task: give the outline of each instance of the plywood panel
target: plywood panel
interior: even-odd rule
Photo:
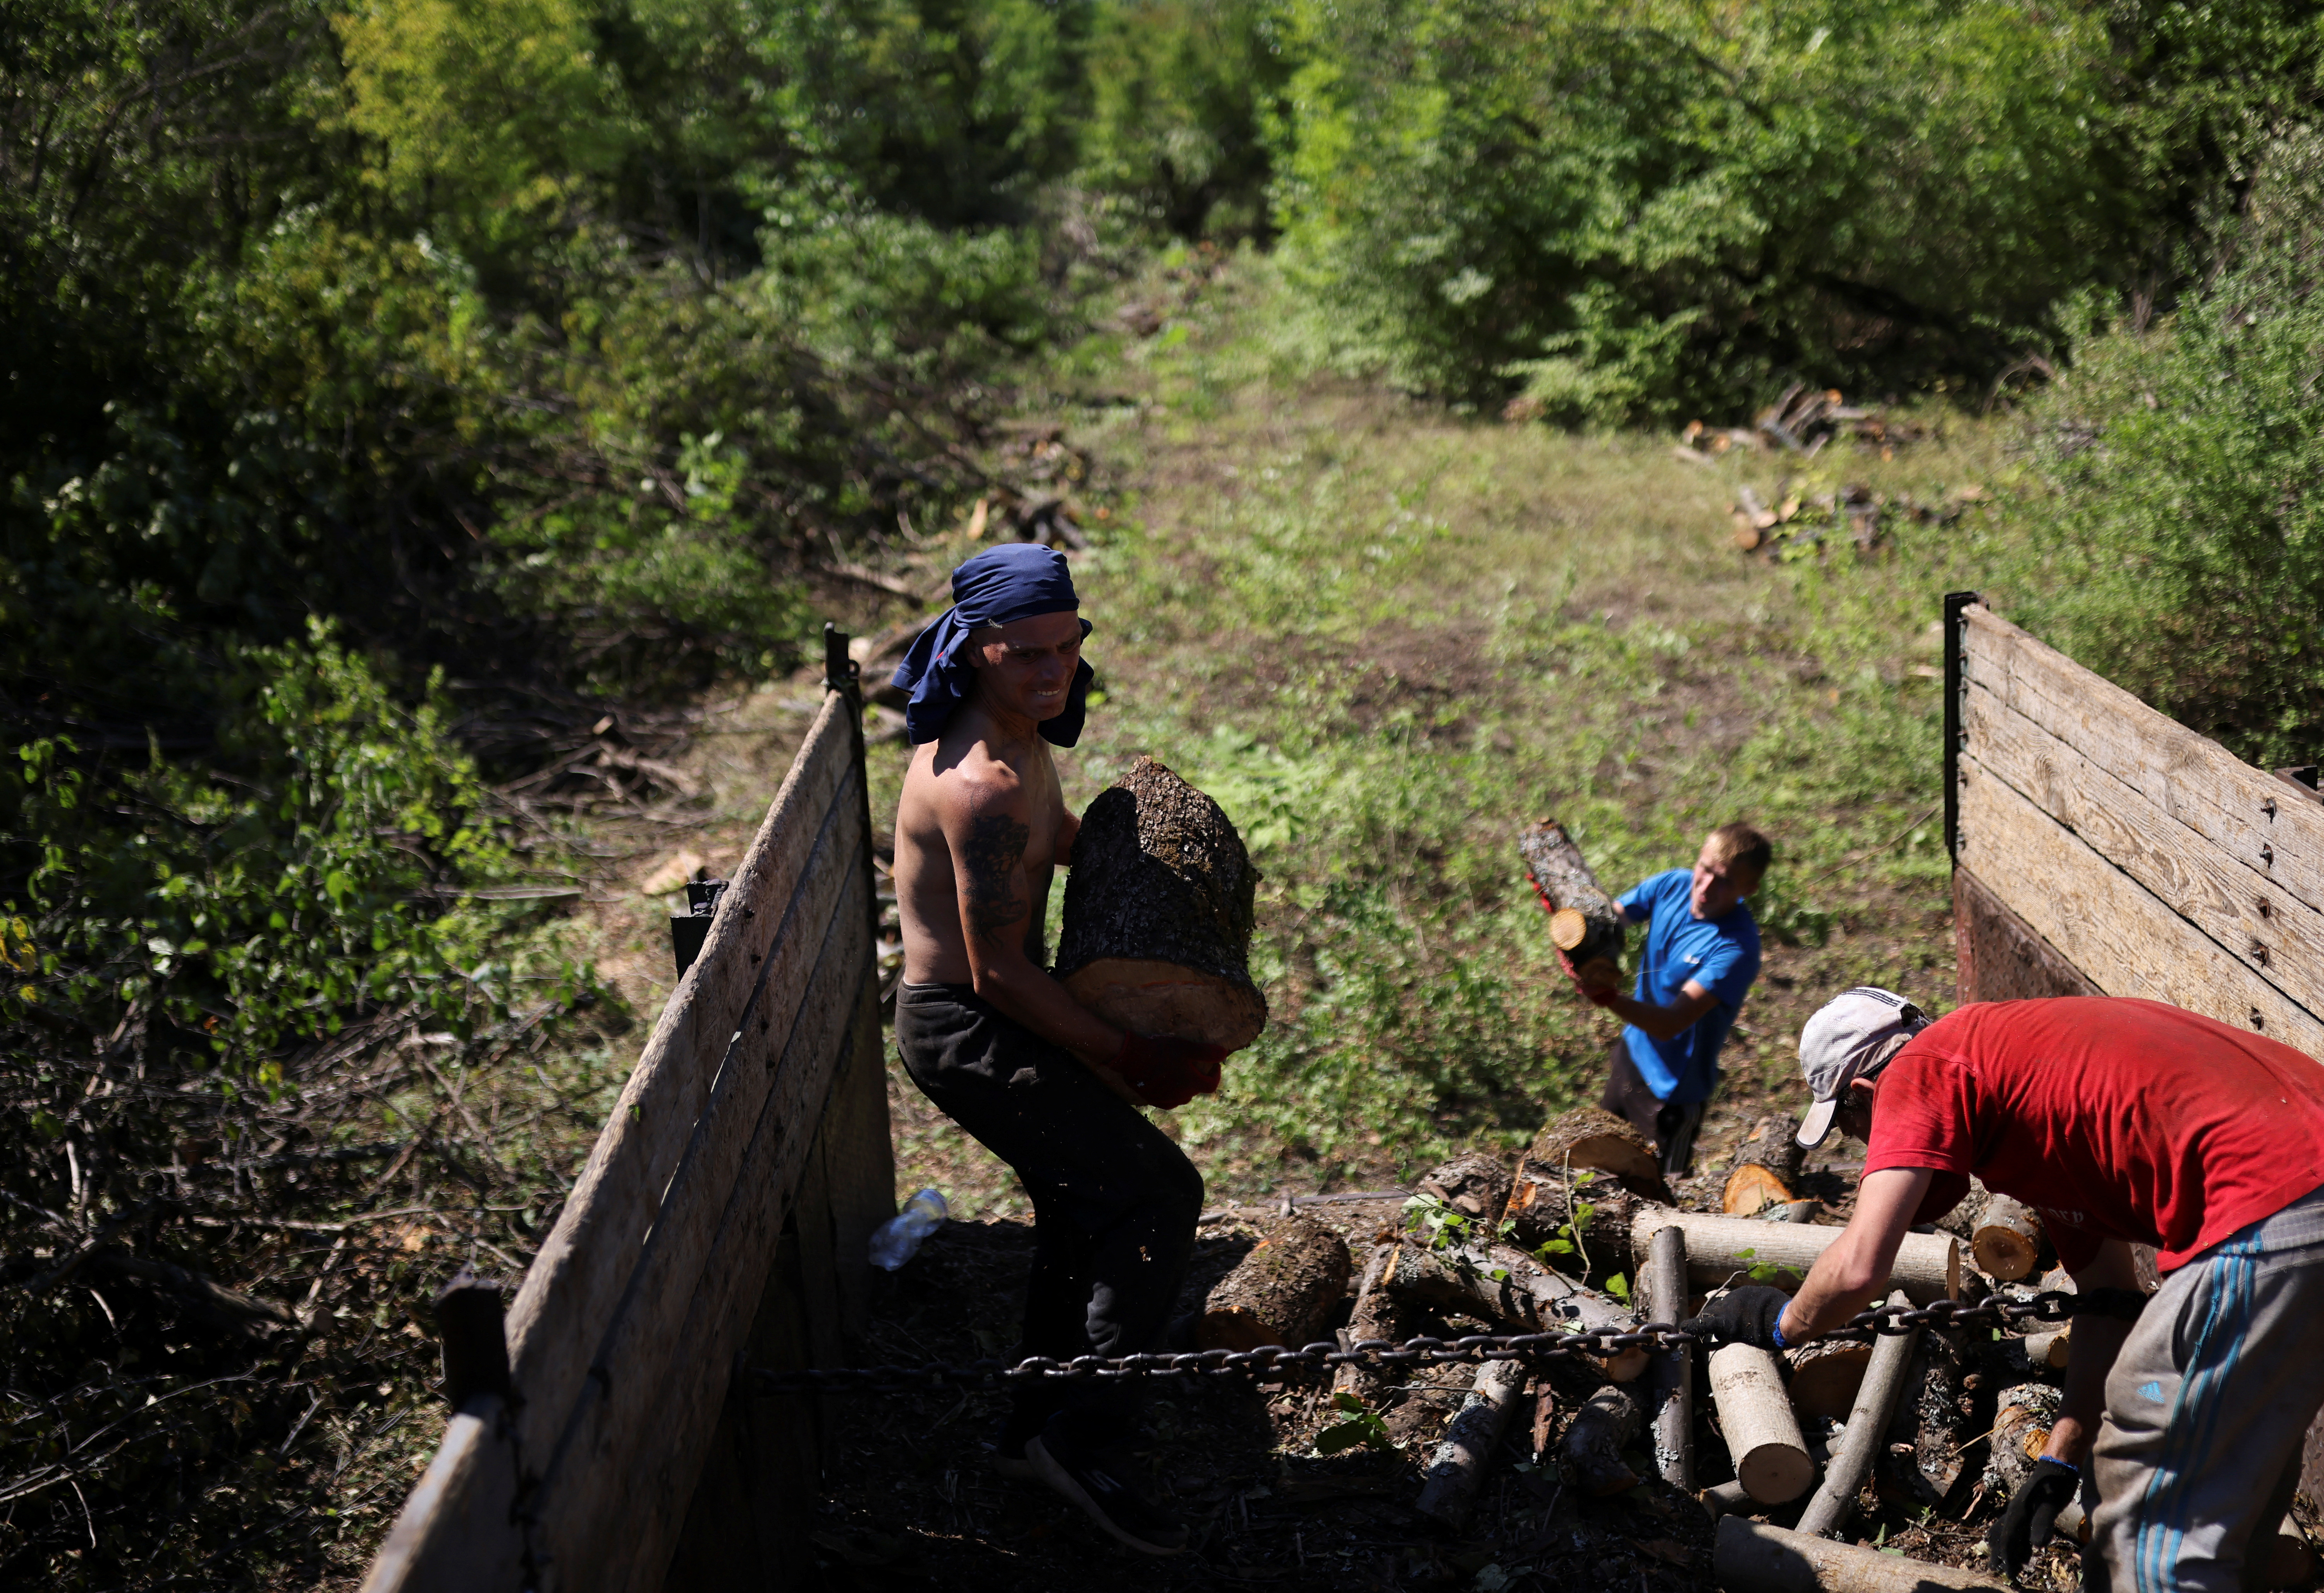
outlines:
[[[1960,862],[1984,880],[2006,882],[2006,901],[2040,935],[2107,994],[2159,999],[2261,1032],[2314,1055],[2324,1054],[2324,1027],[2134,879],[1973,759],[1960,763]]]
[[[1967,867],[1956,867],[1952,878],[1957,966],[1957,998],[1960,1003],[2093,995],[2104,993],[2015,913]]]

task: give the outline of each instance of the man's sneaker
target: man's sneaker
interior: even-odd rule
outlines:
[[[1188,1538],[1186,1528],[1173,1514],[1139,1495],[1110,1464],[1050,1429],[1027,1442],[1024,1453],[1041,1479],[1084,1511],[1114,1539],[1141,1552],[1163,1557],[1183,1552]]]

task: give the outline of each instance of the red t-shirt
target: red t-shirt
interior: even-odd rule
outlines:
[[[1915,1220],[1932,1221],[1963,1198],[1969,1174],[2037,1209],[2065,1266],[2076,1272],[2089,1263],[2105,1238],[2156,1246],[2165,1271],[2324,1184],[2324,1066],[2284,1045],[2163,1003],[2135,999],[2067,998],[1970,1004],[1935,1022],[1907,1044],[1880,1075],[1865,1169],[1929,1168],[1940,1173]]]

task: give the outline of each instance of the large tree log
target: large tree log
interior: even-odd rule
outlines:
[[[1277,1226],[1211,1291],[1196,1331],[1198,1348],[1245,1350],[1271,1344],[1296,1348],[1324,1339],[1324,1323],[1345,1294],[1351,1266],[1347,1246],[1338,1232],[1311,1219],[1296,1217]]]
[[[1570,1110],[1545,1125],[1519,1163],[1505,1215],[1513,1221],[1523,1222],[1543,1181],[1576,1181],[1584,1186],[1583,1199],[1595,1200],[1598,1191],[1610,1191],[1615,1185],[1644,1198],[1667,1203],[1673,1199],[1654,1146],[1625,1120],[1593,1106]]]
[[[1621,1459],[1621,1451],[1638,1436],[1643,1416],[1637,1402],[1623,1386],[1610,1384],[1600,1387],[1576,1413],[1561,1443],[1563,1478],[1583,1494],[1601,1498],[1636,1487],[1641,1480]]]
[[[1528,1156],[1521,1165],[1509,1196],[1507,1216],[1515,1242],[1533,1250],[1554,1241],[1579,1242],[1576,1260],[1586,1260],[1586,1278],[1596,1283],[1615,1273],[1629,1274],[1634,1270],[1631,1235],[1635,1218],[1649,1204],[1601,1171],[1572,1184],[1554,1167],[1541,1169]],[[1570,1231],[1577,1208],[1587,1209],[1576,1231]]]
[[[1507,1246],[1434,1253],[1408,1245],[1400,1248],[1382,1275],[1385,1287],[1412,1301],[1506,1323],[1528,1332],[1561,1331],[1636,1331],[1637,1319],[1610,1300],[1544,1266],[1522,1252]],[[1636,1347],[1598,1362],[1609,1380],[1627,1383],[1645,1370],[1648,1352]]]
[[[1665,1481],[1685,1491],[1693,1492],[1693,1347],[1682,1344],[1651,1357],[1647,1378],[1657,1469]],[[1674,1324],[1687,1315],[1688,1295],[1683,1232],[1667,1226],[1654,1236],[1646,1264],[1640,1271],[1645,1311],[1650,1320]]]
[[[1266,1000],[1249,976],[1246,952],[1255,923],[1254,891],[1259,877],[1232,824],[1216,804],[1151,758],[1141,758],[1120,781],[1089,803],[1076,836],[1065,898],[1056,975],[1078,1001],[1111,1023],[1141,1034],[1199,1038],[1237,1050],[1255,1039],[1267,1019]]]
[[[1831,1456],[1824,1480],[1800,1519],[1798,1531],[1819,1535],[1837,1531],[1847,1520],[1858,1490],[1885,1445],[1890,1420],[1914,1362],[1918,1331],[1910,1333],[1882,1337],[1871,1350],[1869,1366],[1850,1413],[1838,1451]],[[1905,1303],[1900,1291],[1890,1297],[1892,1305]]]
[[[1874,1353],[1871,1346],[1845,1340],[1816,1340],[1785,1352],[1791,1368],[1790,1393],[1794,1407],[1803,1417],[1836,1420],[1848,1417],[1853,1409]]]
[[[1432,1195],[1452,1208],[1490,1225],[1499,1221],[1507,1206],[1512,1184],[1511,1170],[1504,1162],[1478,1151],[1462,1155],[1424,1175],[1415,1186],[1418,1192]]]
[[[1610,966],[1613,982],[1619,981],[1618,962],[1624,947],[1626,925],[1618,906],[1600,883],[1564,827],[1554,820],[1543,819],[1521,833],[1517,845],[1529,876],[1552,915],[1552,941],[1579,971],[1601,959]]]
[[[2006,1584],[1976,1571],[1926,1563],[1872,1549],[1840,1543],[1729,1514],[1718,1523],[1713,1576],[1722,1593],[1930,1593],[1935,1589],[1960,1590],[1964,1593],[2007,1593]]]
[[[1415,1334],[1417,1312],[1385,1285],[1384,1275],[1400,1246],[1390,1241],[1375,1247],[1369,1257],[1348,1326],[1342,1332],[1343,1342],[1350,1345],[1368,1340],[1400,1343]],[[1370,1404],[1376,1401],[1392,1383],[1401,1379],[1401,1372],[1362,1363],[1346,1363],[1333,1368],[1333,1392],[1351,1395]]]
[[[1977,1266],[1998,1282],[2013,1282],[2028,1276],[2036,1269],[2043,1236],[2038,1216],[2026,1205],[2007,1195],[1997,1192],[1989,1195],[1973,1227],[1970,1248]]]
[[[1506,1433],[1526,1375],[1522,1361],[1488,1361],[1480,1368],[1472,1389],[1430,1459],[1416,1506],[1420,1512],[1456,1530],[1465,1522],[1491,1458]]]
[[[1644,1254],[1654,1231],[1666,1225],[1681,1226],[1686,1234],[1691,1283],[1704,1291],[1724,1285],[1733,1275],[1762,1265],[1776,1267],[1775,1286],[1794,1290],[1811,1265],[1846,1229],[1831,1226],[1770,1222],[1693,1213],[1642,1202],[1633,1214],[1629,1256]],[[1899,1248],[1887,1286],[1903,1289],[1915,1304],[1926,1305],[1940,1298],[1957,1298],[1960,1291],[1960,1246],[1948,1235],[1906,1234]]]
[[[1712,1352],[1708,1360],[1708,1374],[1720,1423],[1738,1481],[1754,1500],[1768,1505],[1782,1504],[1797,1497],[1813,1483],[1815,1471],[1773,1355],[1748,1344],[1732,1344]]]

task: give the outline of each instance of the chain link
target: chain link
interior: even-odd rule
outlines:
[[[1335,1343],[1108,1358],[1087,1356],[1064,1360],[1035,1356],[1011,1364],[993,1358],[965,1363],[796,1369],[747,1368],[761,1393],[882,1392],[954,1385],[996,1386],[1028,1378],[1100,1379],[1162,1377],[1246,1375],[1263,1377],[1293,1370],[1354,1365],[1403,1367],[1518,1358],[1541,1361],[1584,1357],[1605,1358],[1633,1349],[1662,1350],[1718,1342],[1713,1338],[1665,1323],[1649,1323],[1634,1330],[1416,1338],[1399,1343],[1363,1340],[1344,1349]],[[1863,1342],[1930,1327],[2013,1327],[2024,1323],[2059,1324],[2079,1314],[2135,1315],[2136,1296],[2116,1291],[2095,1291],[2087,1296],[2050,1291],[2024,1300],[1997,1295],[1968,1306],[1947,1299],[1925,1307],[1884,1306],[1862,1312],[1826,1338]]]

